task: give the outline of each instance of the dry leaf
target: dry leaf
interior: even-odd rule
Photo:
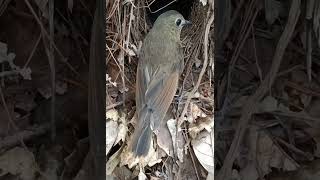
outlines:
[[[61,81],[57,81],[56,84],[56,93],[60,95],[62,95],[66,93],[67,91],[68,86],[67,83]]]
[[[46,180],[48,179],[57,180],[59,179],[58,172],[63,162],[61,162],[58,158],[57,154],[61,154],[63,148],[62,147],[58,145],[53,145],[55,146],[45,147],[43,146],[41,150],[40,151],[40,157],[42,157],[38,160],[42,162],[41,164],[43,165],[41,171],[46,175],[40,177],[39,180]]]
[[[232,178],[230,179],[235,180],[242,180],[242,179],[239,173],[236,169],[233,169],[232,172],[231,176]]]
[[[171,135],[174,151],[181,163],[182,161],[183,163],[183,155],[185,142],[183,137],[182,135],[182,131],[180,127],[179,127],[177,132],[177,120],[175,119],[171,119],[167,121],[167,125],[170,133]],[[177,133],[178,131],[178,135]]]
[[[33,180],[36,178],[35,173],[36,173],[36,169],[31,152],[29,152],[24,149],[19,147],[16,147],[6,152],[0,156],[0,169],[1,169],[0,173],[0,177],[1,177],[9,173],[13,175],[18,175],[20,179],[27,180]]]
[[[209,171],[206,179],[207,180],[214,180],[214,174],[210,172]]]
[[[271,96],[267,96],[267,97],[263,99],[263,101],[258,104],[257,113],[270,112],[271,112],[275,111],[279,109],[278,104],[278,100],[277,100]]]
[[[21,95],[17,95],[17,101],[15,105],[15,107],[23,110],[27,112],[29,112],[33,110],[37,105],[34,100],[34,96],[29,94],[23,94]]]
[[[314,162],[308,163],[301,168],[300,167],[297,171],[286,173],[276,173],[270,176],[271,177],[267,180],[319,180],[320,178],[320,162],[319,160],[315,160]]]
[[[133,179],[133,173],[130,169],[125,166],[121,166],[123,167],[116,167],[113,173],[113,175],[115,178],[116,176],[118,180],[126,180]]]
[[[248,163],[242,170],[241,168],[240,175],[241,177],[246,179],[247,180],[257,180],[259,177],[259,175],[257,171],[257,168],[254,162],[250,161],[252,162],[248,162]]]
[[[48,8],[47,3],[48,5],[48,0],[35,0],[35,2],[40,10],[42,11],[42,16],[48,19]]]
[[[188,129],[189,133],[192,138],[196,138],[196,137],[199,133],[200,132],[205,129],[207,132],[211,132],[212,128],[213,130],[214,124],[214,118],[212,117],[206,116],[208,117],[202,118],[198,118],[197,122],[192,124],[191,123]]]
[[[125,138],[128,130],[126,119],[124,115],[123,114],[120,118],[118,111],[114,109],[113,109],[106,111],[106,120],[107,118],[106,127],[107,131],[106,132],[106,153],[108,153],[113,146],[121,141],[125,142]]]
[[[316,149],[314,153],[315,156],[320,157],[320,130],[319,132],[320,125],[320,121],[313,121],[310,127],[305,129],[313,138],[316,143]],[[308,113],[311,117],[318,118],[320,117],[320,100],[318,99],[316,99],[311,102],[310,106],[307,111],[308,111]]]
[[[157,144],[160,148],[164,150],[165,153],[169,156],[173,156],[173,143],[171,137],[170,132],[165,122],[166,121],[162,121],[162,122],[157,132],[153,132],[157,135],[156,141],[157,139]]]
[[[185,159],[184,162],[179,164],[179,168],[178,173],[175,174],[175,178],[172,179],[190,180],[194,180],[199,179],[196,177],[201,175],[199,174],[198,176],[197,173],[195,169],[195,166],[199,166],[198,164],[194,164],[193,160],[192,162],[192,156],[191,158],[190,154],[187,154],[184,159]]]
[[[187,117],[188,122],[193,123],[194,123],[197,118],[200,117],[205,117],[207,116],[196,104],[192,103],[190,103],[190,115],[188,116]]]
[[[106,119],[108,120],[109,119],[113,121],[117,122],[120,117],[118,111],[114,109],[113,109],[106,111]]]
[[[8,56],[10,55],[6,53],[8,53],[7,50],[8,52],[7,44],[0,42],[0,63],[2,63],[12,59],[12,55]]]
[[[138,177],[138,180],[147,180],[147,177],[144,173],[141,167],[140,169]]]
[[[206,7],[207,1],[207,0],[200,0],[200,1],[204,7],[205,5]]]
[[[107,175],[111,175],[115,169],[118,164],[119,164],[120,160],[120,156],[119,156],[122,150],[121,149],[119,150],[110,157],[106,164],[106,173]]]
[[[31,75],[32,72],[30,68],[25,68],[18,70],[19,74],[26,80],[32,80]]]
[[[291,171],[295,170],[300,166],[287,154],[276,144],[273,141],[267,134],[262,131],[262,132],[259,133],[259,138],[257,144],[257,160],[260,170],[261,168],[262,174],[263,176],[270,173],[273,170],[270,168],[276,168],[280,170],[280,169],[284,171]]]
[[[127,49],[127,54],[131,57],[137,56],[136,55],[136,53],[131,49]]]
[[[74,3],[73,0],[68,0],[68,8],[71,13],[72,13]]]
[[[214,131],[210,131],[212,132],[210,133],[206,131],[203,131],[198,135],[196,139],[194,139],[191,141],[194,152],[197,158],[203,167],[209,172],[214,173],[214,140],[213,142],[214,135]]]
[[[118,123],[114,121],[110,120],[107,122],[106,123],[106,155],[108,154],[110,150],[113,146],[114,145],[118,135]]]
[[[315,1],[314,7],[313,22],[313,29],[316,37],[318,41],[318,46],[320,46],[320,3],[319,1]]]
[[[120,123],[118,127],[117,140],[116,138],[115,144],[117,144],[121,141],[124,142],[126,137],[126,135],[128,131],[128,129],[126,119],[123,115],[120,119]]]
[[[265,0],[265,13],[266,19],[267,21],[270,25],[274,23],[274,22],[279,16],[281,8],[281,2],[274,0]]]
[[[243,160],[242,162],[247,162],[243,169],[242,167],[239,173],[240,173],[241,176],[247,180],[257,180],[259,176],[257,169],[259,169],[259,167],[256,167],[257,163],[256,164],[257,154],[257,148],[256,150],[259,132],[257,126],[252,126],[249,128],[247,142],[244,142],[243,144],[243,148],[245,152],[249,152],[247,154],[246,160]],[[240,162],[241,162],[241,160],[239,160]]]
[[[42,85],[43,86],[37,88],[38,92],[45,98],[48,99],[52,96],[51,85],[49,82],[46,82],[46,83]],[[64,82],[58,80],[56,83],[56,88],[55,92],[60,95],[62,95],[66,93],[67,91],[67,84]]]

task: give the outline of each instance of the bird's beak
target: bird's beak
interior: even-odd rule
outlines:
[[[188,26],[192,25],[192,22],[187,20],[184,20],[183,25],[182,23],[183,28],[184,26]]]

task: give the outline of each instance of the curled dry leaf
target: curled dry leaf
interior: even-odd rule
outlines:
[[[13,53],[9,53],[8,55],[8,51],[7,53],[8,49],[7,44],[0,42],[0,63],[2,63],[8,61],[8,62],[13,60],[15,58],[15,54]]]
[[[121,116],[120,118],[118,111],[114,110],[116,109],[111,109],[106,112],[106,120],[107,118],[106,127],[106,154],[108,154],[108,153],[113,146],[121,141],[124,141],[128,130],[126,120],[124,116]]]
[[[207,132],[211,132],[214,126],[214,118],[212,117],[207,116],[207,117],[202,118],[198,118],[197,122],[190,125],[188,131],[189,129],[189,133],[192,138],[196,138],[196,137],[201,131],[205,129]]]
[[[109,120],[107,119],[117,122],[120,117],[118,111],[114,109],[110,109],[112,110],[108,110],[106,113],[106,119]]]
[[[233,168],[231,176],[232,178],[230,179],[235,180],[242,180],[242,179],[238,171],[234,169]]]
[[[214,178],[214,174],[210,172],[209,172],[207,176],[206,180],[213,180]]]
[[[29,112],[33,110],[36,106],[37,105],[35,101],[34,100],[34,95],[32,95],[25,93],[26,94],[18,95],[17,94],[18,99],[17,97],[17,103],[16,101],[15,107],[23,110],[27,112]]]
[[[254,162],[250,161],[243,169],[242,168],[239,174],[240,180],[241,178],[241,177],[246,179],[247,180],[257,180],[259,177],[259,175],[257,171],[257,168]]]
[[[290,111],[289,108],[282,104],[275,98],[271,96],[268,96],[264,98],[258,105],[255,112],[253,113],[259,113],[272,112],[277,111],[286,112]],[[248,98],[248,96],[242,96],[233,104],[233,108],[240,108],[244,107]]]
[[[11,72],[13,73],[8,72],[7,75],[14,74],[19,74],[26,80],[31,80],[31,74],[32,72],[30,68],[21,68],[18,66],[14,64],[13,60],[15,59],[16,55],[13,53],[9,53],[7,52],[8,50],[7,44],[0,42],[0,63],[7,62],[9,63],[9,65],[13,71]],[[4,75],[6,75],[6,73],[2,72],[0,72]]]
[[[315,156],[320,157],[320,132],[319,130],[320,126],[320,122],[318,121],[313,121],[311,125],[310,124],[310,128],[309,128],[304,129],[311,135],[316,143],[316,148],[315,153],[314,151]],[[307,111],[311,117],[318,118],[320,117],[320,100],[318,99],[316,99],[312,101],[309,108],[308,107]]]
[[[106,81],[115,87],[117,87],[117,82],[113,82],[111,76],[110,78],[109,74],[106,74]]]
[[[48,8],[47,3],[48,5],[48,0],[35,0],[35,4],[36,3],[38,7],[42,12],[43,17],[47,18],[48,20],[48,16],[49,12],[48,13]]]
[[[193,156],[192,158],[190,154],[186,154],[184,158],[184,162],[183,163],[179,163],[178,172],[179,173],[174,173],[175,175],[176,176],[172,178],[175,179],[180,179],[182,180],[187,179],[194,180],[198,179],[199,176],[200,180],[202,175],[201,173],[197,173],[197,171],[200,172],[194,167],[199,166],[198,162],[196,165],[195,162],[191,159],[195,159],[196,158],[192,155]],[[199,167],[198,169],[200,169]]]
[[[207,0],[200,0],[200,1],[204,7],[205,5],[206,7],[207,1]]]
[[[257,146],[257,162],[263,176],[270,173],[272,170],[272,168],[276,168],[280,170],[281,169],[285,171],[291,171],[296,170],[299,166],[297,163],[276,144],[273,141],[266,133],[262,132],[261,132],[258,139]]]
[[[197,158],[201,164],[208,172],[213,173],[214,173],[214,139],[213,141],[214,136],[214,132],[213,129],[210,133],[206,131],[201,132],[196,138],[191,141],[193,149]]]
[[[265,0],[265,15],[266,19],[269,24],[273,24],[274,22],[278,17],[280,13],[281,7],[281,2],[274,0]]]
[[[56,84],[56,93],[60,94],[61,95],[66,93],[67,91],[68,86],[67,83],[61,81],[57,81]]]
[[[110,150],[113,146],[114,145],[118,135],[117,136],[118,128],[118,123],[114,121],[110,120],[111,121],[106,122],[106,155],[108,154]]]
[[[173,158],[173,144],[171,138],[170,132],[168,128],[165,123],[162,123],[158,131],[154,133],[157,135],[156,141],[157,139],[157,144],[168,156],[172,156]],[[162,121],[164,122],[166,121]]]
[[[118,142],[123,141],[124,143],[126,136],[127,131],[128,133],[128,129],[126,120],[124,116],[123,115],[120,119],[120,123],[118,128],[118,132],[117,139],[116,138],[115,144],[120,143]]]
[[[106,174],[108,175],[112,175],[112,174],[114,171],[117,165],[119,164],[120,160],[120,156],[119,156],[122,150],[123,149],[120,149],[109,158],[106,164]]]
[[[26,80],[32,80],[31,75],[32,72],[30,68],[23,68],[19,70],[18,69],[19,74]]]
[[[313,25],[313,30],[317,39],[318,46],[320,46],[320,2],[318,1],[313,1],[315,2],[314,7]]]
[[[309,163],[308,163],[301,168],[300,168],[296,171],[284,174],[282,173],[276,173],[270,176],[269,180],[316,180],[320,179],[320,161],[318,160],[314,160],[313,162]]]
[[[68,8],[71,13],[72,13],[74,3],[73,0],[68,0]]]
[[[259,103],[257,113],[270,112],[275,111],[279,109],[278,105],[278,101],[274,98],[271,96],[267,96],[267,97],[263,99],[263,101]]]
[[[175,119],[171,119],[167,121],[167,125],[170,133],[171,135],[174,151],[181,163],[182,161],[183,163],[183,155],[185,142],[183,137],[182,135],[182,131],[180,127],[179,128],[177,132],[177,120]],[[178,131],[178,135],[177,133]]]
[[[131,49],[127,49],[127,51],[128,55],[132,57],[136,56],[135,52]]]
[[[147,180],[147,177],[144,173],[141,167],[140,169],[138,177],[138,180]]]
[[[28,180],[33,180],[35,179],[36,167],[34,163],[32,155],[29,152],[22,148],[18,147],[16,147],[6,152],[0,156],[0,170],[1,168],[0,177],[1,177],[7,174],[18,175],[19,179]]]
[[[205,117],[207,116],[196,104],[192,103],[190,103],[190,114],[187,118],[188,122],[193,123],[194,123],[197,118],[200,117]]]
[[[121,166],[123,167],[116,167],[113,173],[113,176],[117,178],[113,178],[116,180],[116,179],[120,180],[124,179],[125,180],[133,179],[133,173],[130,169],[125,166]],[[107,177],[106,180],[109,180]]]
[[[129,43],[128,48],[126,50],[128,55],[131,57],[137,56],[138,52],[139,54],[139,49],[136,47],[137,46],[131,43]]]
[[[52,96],[51,85],[49,82],[44,82],[44,84],[42,86],[37,88],[38,92],[44,97],[47,99],[48,99]],[[62,95],[66,93],[67,91],[68,86],[67,85],[65,82],[62,82],[58,80],[56,83],[56,88],[55,90],[57,94]]]

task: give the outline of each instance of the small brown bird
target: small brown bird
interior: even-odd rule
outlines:
[[[140,52],[136,80],[136,104],[137,118],[138,122],[133,135],[132,144],[132,152],[137,156],[146,156],[149,150],[152,134],[159,126],[164,118],[177,90],[178,82],[179,77],[183,69],[183,50],[181,46],[180,36],[182,28],[192,23],[186,20],[181,14],[174,10],[170,10],[160,15],[155,22],[153,27],[145,38]]]

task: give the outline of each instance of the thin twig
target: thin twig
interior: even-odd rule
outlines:
[[[252,26],[251,26],[252,32],[252,39],[253,43],[254,55],[255,60],[258,73],[260,79],[260,83],[263,81],[262,72],[260,67],[259,62],[257,55],[256,42],[255,43],[256,39],[255,41],[254,27]]]
[[[26,67],[27,67],[31,60],[33,56],[35,51],[37,48],[42,36],[41,33],[40,33],[38,38],[29,56],[27,61],[23,67],[24,70]]]
[[[53,41],[50,37],[48,33],[45,29],[42,23],[37,15],[34,10],[29,1],[30,0],[25,0],[25,2],[29,9],[33,15],[37,22],[44,34],[49,40],[52,44],[54,48],[57,52],[61,58],[60,60],[67,65],[70,70],[78,76],[80,76],[80,75],[69,63],[61,52]]]
[[[44,124],[44,125],[33,127],[29,128],[31,129],[20,131],[22,132],[15,133],[14,135],[5,137],[6,138],[1,139],[0,144],[0,148],[1,150],[6,149],[8,149],[17,145],[21,143],[21,140],[26,141],[38,136],[45,134],[50,128],[49,124]]]
[[[49,50],[47,52],[50,69],[51,79],[51,112],[50,116],[51,120],[51,140],[54,141],[56,136],[56,132],[55,113],[55,103],[56,95],[55,97],[56,87],[56,73],[55,66],[54,49],[53,45],[54,41],[54,0],[49,0],[49,29],[51,41],[48,42],[50,42],[49,46]]]
[[[203,47],[203,55],[204,59],[203,66],[199,75],[198,81],[197,82],[193,89],[188,96],[186,103],[179,119],[179,120],[178,126],[179,128],[183,121],[183,117],[184,117],[186,113],[190,102],[192,97],[193,97],[196,92],[197,91],[200,84],[203,76],[206,70],[208,63],[208,40],[209,36],[210,28],[214,20],[214,13],[212,13],[210,17],[206,26],[204,38]],[[208,17],[211,11],[211,8],[209,8],[208,11]]]
[[[250,119],[253,112],[256,112],[257,104],[263,98],[270,88],[274,81],[277,76],[277,73],[280,67],[281,62],[286,48],[291,38],[297,22],[299,18],[300,14],[300,8],[301,0],[293,0],[291,6],[287,23],[283,33],[282,34],[277,45],[276,51],[272,63],[271,68],[269,72],[264,80],[256,91],[253,95],[249,97],[247,102],[243,109],[240,120],[231,145],[226,157],[225,158],[223,165],[217,177],[217,180],[222,180],[229,179],[231,174],[233,163],[237,156],[237,152],[239,152],[240,143],[242,142],[248,124]]]
[[[121,102],[117,102],[113,104],[107,106],[106,109],[107,110],[109,110],[123,104],[123,101],[119,101]]]
[[[160,8],[155,11],[152,11],[149,7],[150,12],[152,13],[156,13],[167,7],[177,1],[178,0],[172,0],[172,1]],[[150,5],[149,4],[149,6],[150,6]]]
[[[2,103],[3,106],[7,114],[7,116],[9,120],[9,122],[14,129],[14,130],[19,131],[19,129],[17,125],[15,123],[10,113],[9,109],[5,100],[4,94],[3,93],[1,85],[0,87],[0,95]],[[34,155],[28,148],[24,142],[24,141],[21,137],[18,139],[21,145],[25,151],[29,153],[32,159],[35,166],[34,167],[36,171],[44,177],[49,180],[49,179],[46,174],[45,174],[40,170],[39,166],[36,161],[36,157],[35,159]]]
[[[188,148],[190,156],[192,161],[193,167],[194,169],[198,180],[200,180],[200,177],[198,171],[196,167],[195,160],[193,156],[193,153],[192,153],[190,148]]]

